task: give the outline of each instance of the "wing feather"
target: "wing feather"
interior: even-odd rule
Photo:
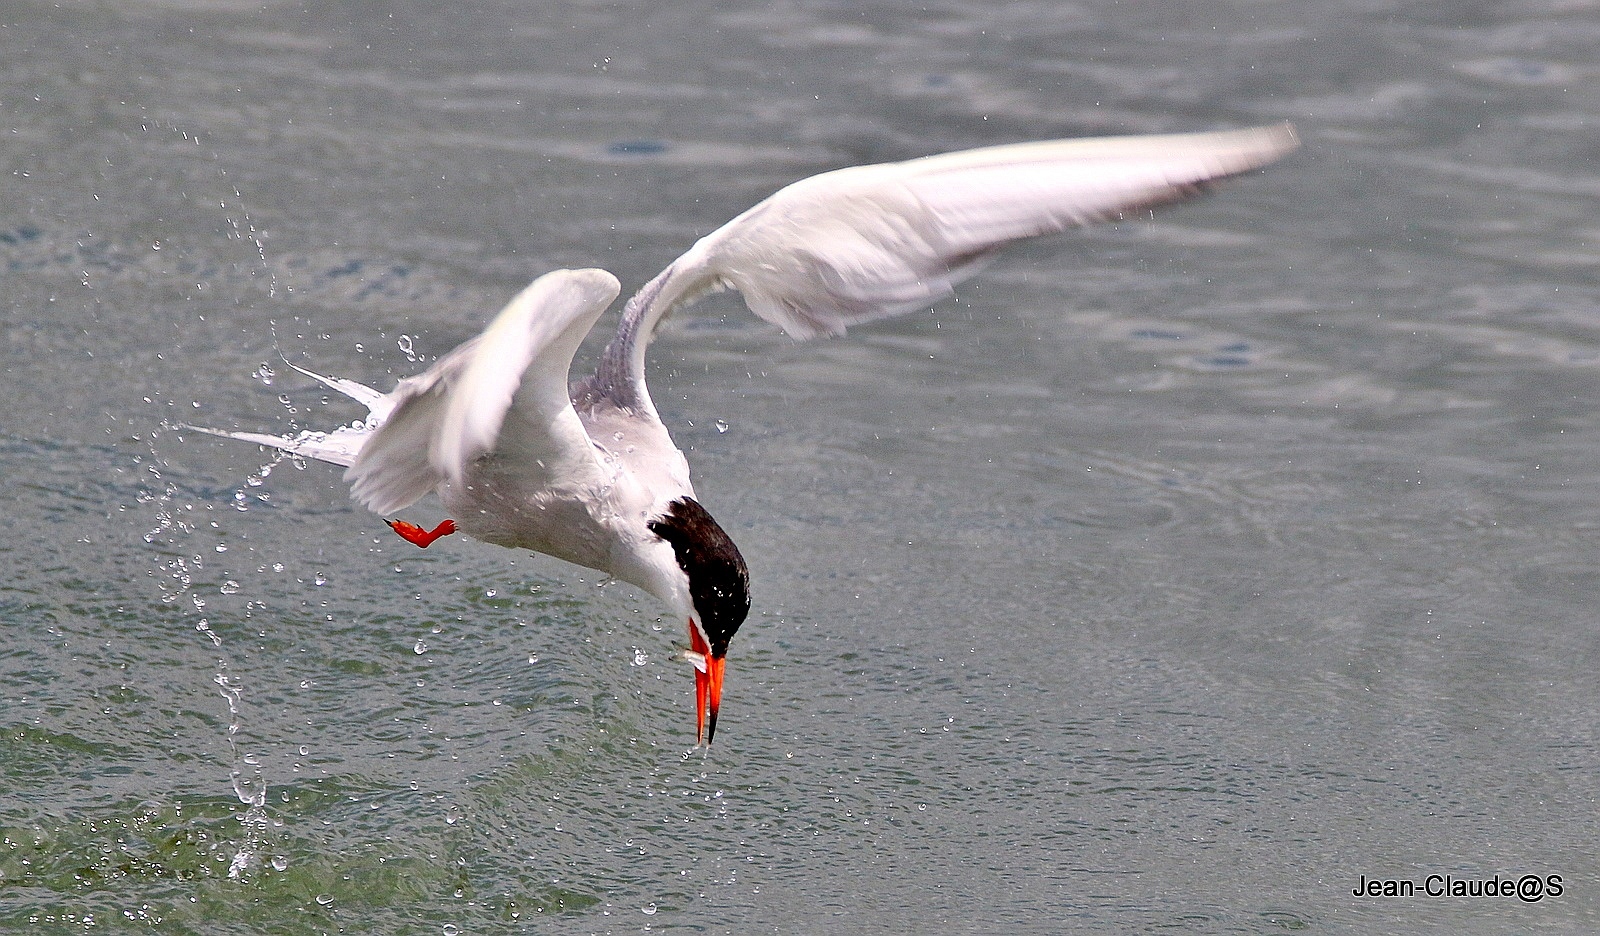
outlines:
[[[644,352],[660,319],[712,290],[738,289],[753,313],[800,339],[843,334],[849,326],[922,308],[945,296],[996,251],[1010,242],[1126,214],[1195,195],[1211,181],[1261,168],[1299,146],[1289,123],[1264,128],[1191,134],[1099,138],[1015,144],[829,172],[791,184],[702,239],[627,303],[619,330],[583,391],[628,405],[649,407],[643,371]]]
[[[460,483],[469,464],[485,454],[512,450],[526,460],[594,460],[590,445],[567,394],[567,375],[574,353],[596,319],[609,306],[621,287],[615,278],[603,270],[558,270],[540,277],[513,299],[484,332],[450,352],[425,373],[401,381],[392,395],[395,407],[383,425],[368,439],[346,474],[354,496],[373,511],[386,515],[407,507],[446,481]]]

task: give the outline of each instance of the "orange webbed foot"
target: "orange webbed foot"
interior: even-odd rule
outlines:
[[[438,538],[456,532],[456,526],[454,520],[446,519],[431,530],[426,530],[419,526],[400,520],[389,520],[385,521],[398,535],[421,548],[426,548]]]

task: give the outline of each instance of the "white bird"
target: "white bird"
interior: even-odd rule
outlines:
[[[736,289],[753,312],[798,339],[843,334],[852,325],[929,306],[1008,242],[1139,211],[1197,194],[1208,182],[1261,168],[1299,146],[1290,124],[1236,131],[1037,142],[994,147],[827,172],[789,185],[698,241],[629,300],[593,374],[569,384],[569,368],[578,346],[621,290],[617,278],[601,269],[556,270],[530,284],[479,334],[386,394],[351,381],[302,372],[366,405],[368,419],[327,433],[305,432],[293,437],[202,429],[344,466],[355,498],[381,516],[401,511],[432,491],[454,518],[429,531],[398,521],[387,522],[419,547],[458,529],[480,540],[554,556],[639,586],[687,621],[696,680],[697,743],[711,744],[719,711],[726,653],[750,606],[746,566],[735,544],[696,499],[686,459],[670,439],[645,384],[645,350],[663,317],[712,291]]]

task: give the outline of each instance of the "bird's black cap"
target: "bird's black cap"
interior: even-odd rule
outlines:
[[[688,577],[691,598],[714,657],[723,657],[733,636],[745,619],[750,609],[748,572],[744,560],[733,541],[700,504],[691,498],[684,497],[672,502],[664,516],[649,523],[650,530],[672,545],[678,564]]]

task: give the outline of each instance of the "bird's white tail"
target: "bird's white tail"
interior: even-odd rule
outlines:
[[[389,396],[365,385],[348,379],[327,377],[290,363],[290,367],[304,375],[363,404],[369,411],[367,419],[326,432],[307,430],[293,436],[278,436],[260,433],[230,431],[190,425],[185,428],[216,436],[249,442],[345,467],[353,464],[366,441],[392,411],[394,403]]]

